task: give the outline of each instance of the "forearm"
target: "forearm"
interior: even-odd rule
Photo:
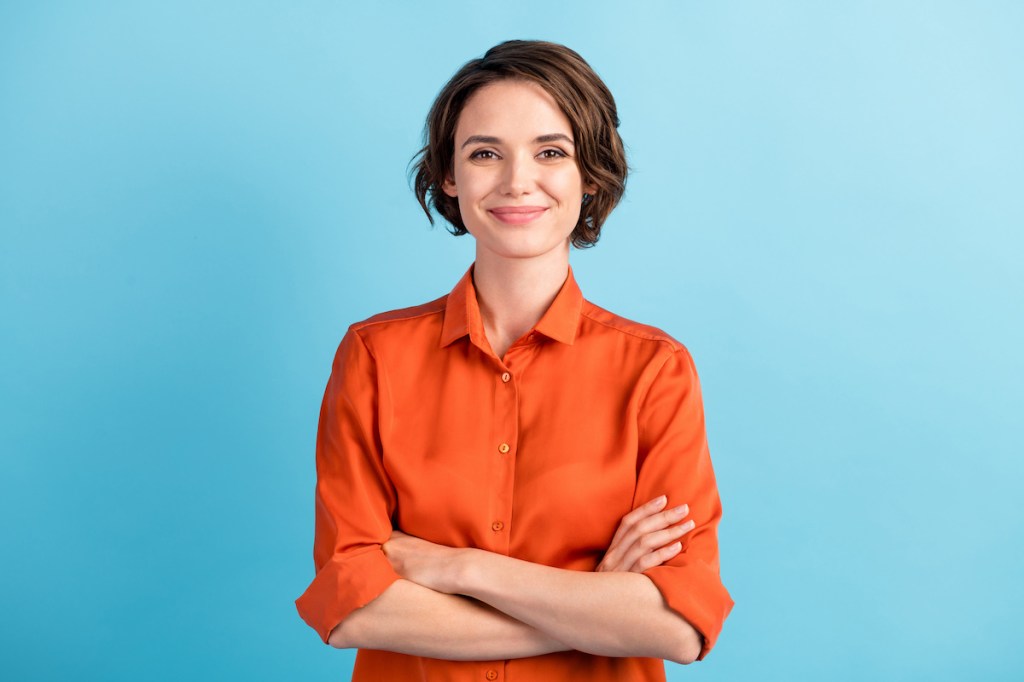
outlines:
[[[352,612],[331,634],[330,643],[339,648],[368,648],[449,660],[500,660],[540,655],[570,649],[530,626],[489,606],[465,597],[441,593],[406,580],[398,580],[366,606]]]
[[[458,592],[475,598],[575,649],[598,655],[656,657],[684,663],[692,662],[699,653],[702,643],[701,636],[679,615],[666,605],[657,587],[644,574],[623,572],[591,573],[553,568],[475,549],[467,554],[458,575]]]

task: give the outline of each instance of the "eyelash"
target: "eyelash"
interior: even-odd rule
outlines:
[[[559,149],[553,149],[555,148],[543,150],[540,154],[541,158],[548,160],[568,157],[568,154]],[[470,159],[477,159],[490,160],[498,155],[491,150],[479,150],[470,155]],[[490,156],[483,156],[485,155],[492,155]]]

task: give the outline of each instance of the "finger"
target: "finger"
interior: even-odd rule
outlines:
[[[630,568],[630,572],[642,572],[663,564],[681,552],[682,547],[681,542],[677,541],[652,553],[650,553],[642,557]]]
[[[622,535],[626,532],[639,521],[662,510],[667,503],[667,495],[661,495],[641,505],[624,516],[623,517],[609,546],[615,545],[620,540]]]
[[[689,509],[687,504],[683,504],[656,514],[651,515],[643,519],[636,524],[635,529],[638,534],[642,535],[666,528],[676,524],[683,519],[689,514]]]
[[[624,553],[621,559],[621,565],[629,567],[646,555],[653,553],[667,545],[671,542],[680,538],[695,528],[692,520],[685,523],[644,535],[631,547]]]
[[[690,509],[689,505],[681,505],[670,509],[644,517],[637,521],[633,526],[632,530],[636,536],[643,536],[656,530],[661,530],[677,523],[684,519],[690,513]]]
[[[627,528],[621,526],[622,534],[614,539],[605,556],[609,555],[618,563],[632,563],[622,561],[622,557],[631,552],[636,544],[645,536],[650,533],[665,529],[677,523],[687,516],[689,512],[688,505],[684,504],[668,510],[642,517],[633,525]],[[648,546],[641,548],[646,551],[653,548]]]
[[[632,543],[644,535],[673,526],[678,523],[689,514],[688,505],[684,504],[661,512],[652,514],[639,520],[623,535],[622,542]]]
[[[641,505],[623,517],[624,522],[630,523],[663,509],[667,503],[667,495],[663,494]]]
[[[633,529],[637,522],[663,509],[667,502],[667,495],[662,495],[643,504],[624,516],[620,522],[606,552],[606,559],[614,560],[624,549],[633,544],[636,536]]]

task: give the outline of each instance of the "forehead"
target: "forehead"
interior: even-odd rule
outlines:
[[[552,96],[540,86],[528,81],[504,80],[481,87],[470,96],[461,110],[456,128],[456,142],[470,135],[487,135],[499,137],[533,137],[553,133],[562,133],[572,137],[572,125]]]

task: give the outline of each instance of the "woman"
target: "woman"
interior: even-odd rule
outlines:
[[[429,218],[431,208],[476,241],[476,261],[449,295],[418,307],[385,313],[352,326],[338,349],[320,417],[317,451],[316,577],[297,603],[301,616],[335,647],[358,647],[355,680],[664,680],[663,658],[686,663],[707,655],[733,603],[719,580],[716,531],[721,510],[705,439],[701,398],[693,363],[683,345],[656,329],[625,320],[584,300],[569,267],[569,247],[595,244],[603,222],[622,195],[627,171],[614,100],[600,79],[574,51],[552,43],[511,41],[466,64],[441,91],[428,117],[427,141],[417,164],[416,192]]]

